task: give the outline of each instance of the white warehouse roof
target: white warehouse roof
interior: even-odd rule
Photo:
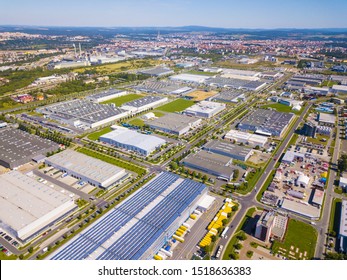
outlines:
[[[142,134],[132,130],[122,127],[114,125],[112,127],[113,131],[103,135],[100,138],[101,141],[108,139],[115,141],[121,144],[130,146],[137,147],[148,152],[149,153],[155,150],[159,146],[163,145],[167,142],[159,137],[148,135]]]
[[[66,214],[76,207],[73,200],[68,196],[17,171],[12,171],[0,176],[0,218],[3,228],[13,232],[23,241],[47,226],[56,219]]]
[[[180,74],[172,76],[171,75],[170,79],[176,81],[190,82],[195,83],[202,83],[206,81],[210,77],[206,75],[202,75],[186,74]]]

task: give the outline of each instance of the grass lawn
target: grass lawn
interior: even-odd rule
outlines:
[[[298,220],[290,219],[284,241],[283,243],[276,241],[275,240],[273,244],[272,249],[275,253],[280,253],[285,256],[289,259],[312,259],[314,255],[317,239],[317,232],[312,226]]]
[[[161,117],[165,115],[163,112],[156,111],[152,112],[154,113],[156,117]]]
[[[106,104],[115,103],[116,106],[120,106],[125,103],[134,100],[138,99],[142,97],[143,97],[143,95],[137,94],[129,94],[122,96],[100,103],[102,104]]]
[[[218,73],[205,72],[201,71],[196,71],[192,70],[185,73],[187,74],[202,75],[210,76],[214,76],[218,74]]]
[[[229,260],[231,259],[229,255],[230,253],[234,252],[235,249],[234,246],[236,244],[237,240],[237,235],[241,229],[245,228],[245,225],[246,227],[248,220],[252,218],[254,213],[256,210],[256,208],[254,207],[249,209],[248,210],[245,215],[238,227],[234,235],[230,241],[229,242],[226,248],[223,256],[223,260]]]
[[[166,112],[178,112],[182,111],[191,106],[194,104],[194,101],[182,99],[178,99],[159,107],[156,109]]]
[[[330,215],[329,228],[330,231],[334,231],[337,234],[339,231],[340,221],[341,209],[341,205],[342,199],[336,198],[333,201]]]
[[[99,131],[94,132],[88,135],[87,138],[93,141],[95,141],[99,139],[99,137],[107,133],[112,131],[113,130],[109,127],[106,127]]]
[[[330,138],[325,136],[319,135],[318,134],[316,138],[307,137],[307,141],[312,142],[310,143],[317,144],[326,145],[326,144],[328,140]],[[320,141],[324,139],[325,139],[325,141]]]
[[[272,108],[280,112],[289,113],[293,113],[297,115],[300,115],[301,113],[301,111],[295,111],[290,108],[292,107],[283,104],[277,103],[273,103],[275,104],[271,104],[262,106],[262,108],[266,109],[268,108]]]
[[[8,256],[4,253],[0,251],[0,260],[16,260],[17,258],[17,256],[13,254],[9,256]]]
[[[145,122],[144,124],[144,121],[138,118],[136,118],[132,120],[128,122],[128,123],[132,125],[141,127],[144,126]]]
[[[101,160],[106,162],[120,167],[137,173],[138,174],[145,174],[146,170],[143,168],[136,165],[120,159],[109,156],[100,152],[97,152],[87,148],[79,148],[77,151],[84,154]]]

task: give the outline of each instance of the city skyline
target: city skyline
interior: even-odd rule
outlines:
[[[132,0],[124,2],[104,0],[97,3],[90,1],[76,1],[72,3],[65,0],[47,5],[44,1],[38,0],[28,3],[21,0],[15,0],[3,4],[0,14],[0,25],[58,26],[115,27],[172,27],[193,25],[226,28],[265,29],[292,28],[303,29],[336,28],[347,28],[347,22],[344,16],[344,12],[347,8],[347,2],[340,0],[327,1],[297,0],[286,3],[270,0],[260,2],[254,1],[247,1],[239,2],[222,0],[217,3],[212,3],[208,1],[199,1],[193,0],[187,1],[179,0],[175,1],[159,0],[142,1]],[[334,13],[326,13],[330,10],[334,10]]]

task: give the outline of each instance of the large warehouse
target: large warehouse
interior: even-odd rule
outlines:
[[[149,182],[143,187],[129,197],[91,226],[84,230],[49,258],[55,260],[82,260],[86,259],[109,260],[142,260],[151,259],[174,233],[182,223],[186,221],[197,206],[199,202],[207,193],[207,189],[205,185],[188,179],[183,179],[176,175],[168,172],[163,172]]]
[[[76,99],[70,101],[62,102],[40,108],[37,109],[38,112],[43,114],[50,118],[69,125],[82,129],[88,129],[96,127],[119,119],[129,115],[129,112],[122,109],[116,107],[112,105],[100,104],[85,100]]]
[[[261,134],[269,136],[281,136],[288,126],[294,117],[294,114],[290,113],[284,113],[273,110],[257,109],[247,116],[239,123],[238,128],[241,130],[247,130],[256,132],[257,134]]]
[[[190,83],[196,84],[200,84],[205,82],[206,80],[210,78],[209,76],[205,75],[186,74],[177,74],[179,75],[170,76],[170,80],[174,81]]]
[[[100,187],[106,189],[114,185],[118,182],[123,179],[128,175],[125,170],[116,166],[72,150],[66,150],[62,152],[54,155],[45,159],[45,163],[58,169],[68,174],[92,185]]]
[[[162,131],[166,133],[174,134],[178,135],[182,135],[188,132],[189,130],[197,128],[201,123],[201,119],[200,118],[183,115],[182,114],[168,113],[162,117],[146,122],[152,129],[154,129]]]
[[[209,101],[202,101],[198,103],[197,103],[183,111],[184,114],[190,115],[207,118],[210,118],[222,111],[226,108],[226,104]]]
[[[232,144],[233,143],[217,140],[211,140],[203,146],[203,149],[207,151],[215,153],[226,156],[231,157],[231,158],[243,161],[247,161],[249,157],[253,154],[253,150],[249,148]]]
[[[55,151],[59,149],[59,145],[47,139],[43,139],[39,137],[17,129],[9,128],[2,128],[0,135],[0,165],[3,165],[4,167],[13,169],[30,161],[35,157],[39,155],[45,155],[49,152]]]
[[[121,106],[121,109],[129,111],[133,113],[137,113],[149,109],[156,107],[159,105],[168,101],[168,97],[154,96],[148,96],[138,99],[125,103]]]
[[[88,100],[99,103],[102,102],[119,97],[127,94],[127,91],[114,89],[111,88],[111,89],[90,95],[91,96],[86,97]]]
[[[147,156],[159,148],[167,142],[159,137],[148,135],[142,134],[132,130],[123,127],[117,126],[112,126],[113,131],[103,135],[98,139],[101,141],[113,145],[117,147],[136,152],[142,155]]]
[[[165,67],[154,67],[156,68],[152,68],[138,71],[138,73],[142,74],[156,77],[160,77],[172,74],[175,72],[169,68]]]
[[[219,101],[223,102],[238,103],[241,99],[243,102],[246,98],[245,99],[245,95],[242,91],[230,89],[230,90],[223,91],[216,95],[210,98],[211,101]]]
[[[0,213],[1,227],[9,233],[23,241],[28,241],[39,234],[60,219],[65,216],[77,207],[72,199],[66,195],[17,171],[12,171],[0,176]]]
[[[233,179],[234,170],[229,166],[232,164],[232,160],[230,157],[201,150],[201,151],[189,155],[182,161],[185,166],[200,170],[209,174],[223,178],[229,181]]]
[[[264,147],[268,140],[268,138],[264,136],[259,135],[232,129],[224,136],[224,139],[241,143],[255,147],[257,146],[262,147]]]

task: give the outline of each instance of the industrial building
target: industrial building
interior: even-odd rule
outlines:
[[[317,116],[317,120],[319,124],[325,126],[334,127],[336,123],[336,116],[331,114],[322,113],[318,113]]]
[[[141,188],[118,205],[95,223],[84,230],[66,244],[49,258],[53,260],[89,260],[93,259],[100,260],[143,260],[152,259],[155,254],[169,241],[177,229],[186,221],[196,208],[199,202],[207,193],[207,189],[205,185],[188,179],[182,179],[177,175],[167,172],[163,172],[146,184]]]
[[[89,100],[98,103],[102,102],[119,97],[127,94],[127,91],[114,89],[111,88],[111,89],[97,93],[91,95],[86,97]]]
[[[292,163],[296,160],[303,161],[305,159],[305,155],[301,153],[297,152],[289,151],[287,151],[283,157],[282,160],[283,163],[291,164]]]
[[[142,98],[141,98],[128,102],[124,103],[121,107],[121,109],[135,113],[141,112],[155,107],[168,101],[168,97],[154,96],[146,96]]]
[[[238,128],[241,130],[246,130],[253,131],[258,134],[269,136],[282,136],[284,132],[294,117],[294,114],[290,113],[284,113],[273,110],[257,109],[248,115],[239,123]]]
[[[209,101],[200,101],[199,103],[195,104],[183,111],[184,114],[200,117],[206,118],[210,118],[222,111],[226,108],[226,104]]]
[[[148,156],[149,155],[156,150],[166,143],[166,141],[160,138],[155,136],[142,134],[124,127],[116,126],[112,126],[113,131],[110,132],[103,135],[98,139],[101,141],[117,147],[125,149],[129,151],[133,151],[140,154],[144,156]]]
[[[313,193],[314,191],[312,198],[312,202],[311,200],[312,205],[313,205],[320,209],[321,208],[323,204],[324,194],[324,190],[316,189],[312,190]]]
[[[224,136],[224,139],[231,141],[235,141],[236,142],[241,143],[255,147],[257,146],[262,147],[264,147],[268,140],[268,137],[263,136],[259,135],[232,129]]]
[[[255,236],[257,238],[261,240],[266,242],[270,241],[270,238],[277,239],[281,241],[283,240],[285,233],[287,229],[288,219],[288,217],[276,213],[272,211],[268,211],[264,210],[261,215],[256,225]]]
[[[245,95],[243,92],[234,90],[225,90],[227,91],[223,91],[216,95],[210,98],[211,101],[227,102],[234,103],[238,103],[240,100],[245,101]]]
[[[222,141],[218,140],[211,140],[203,146],[203,149],[207,151],[215,153],[226,156],[231,157],[231,158],[243,161],[247,161],[249,157],[253,154],[253,150],[249,148],[242,146],[236,145],[229,142]]]
[[[339,187],[341,187],[346,193],[347,191],[347,178],[345,177],[340,177],[339,183]]]
[[[55,151],[59,149],[59,145],[55,143],[50,140],[41,138],[38,136],[27,133],[18,129],[10,128],[2,128],[0,135],[0,164],[7,168],[13,169],[30,161],[34,158],[39,155],[45,155],[49,152]]]
[[[345,253],[347,252],[347,200],[342,200],[341,205],[340,225],[338,236],[340,250]]]
[[[177,74],[179,75],[170,76],[170,80],[178,82],[191,83],[195,84],[199,84],[204,83],[207,79],[211,78],[209,76],[205,75],[186,74]]]
[[[195,129],[196,128],[200,125],[202,120],[201,119],[196,117],[173,113],[169,113],[159,118],[151,120],[152,121],[147,121],[146,124],[150,126],[150,128],[162,131],[166,133],[174,134],[179,136],[185,134],[191,130]]]
[[[317,131],[317,126],[310,122],[306,122],[308,123],[305,123],[302,129],[302,134],[305,136],[312,137],[310,138],[315,138]]]
[[[0,213],[1,227],[9,233],[24,242],[28,241],[33,238],[68,214],[78,207],[70,197],[34,179],[16,171],[11,171],[0,176]]]
[[[332,92],[336,94],[347,94],[347,86],[345,85],[333,85],[331,89]]]
[[[142,92],[152,93],[176,95],[184,95],[194,90],[192,87],[188,87],[171,81],[146,81],[139,85],[133,86],[134,89],[139,91]]]
[[[151,76],[158,77],[166,76],[174,73],[174,71],[169,68],[165,67],[156,67],[154,68],[143,70],[138,71],[138,73]]]
[[[46,164],[62,171],[67,174],[91,185],[99,187],[106,189],[111,187],[122,180],[126,178],[128,175],[124,169],[116,166],[72,150],[66,150],[45,159]]]
[[[104,104],[100,104],[96,103],[86,100],[75,99],[70,101],[62,102],[36,109],[38,112],[43,114],[47,116],[47,117],[83,130],[97,127],[104,124],[120,119],[129,115],[129,112],[120,108],[118,108],[112,105]]]
[[[201,151],[189,155],[183,160],[183,164],[188,167],[193,168],[224,179],[228,181],[232,180],[234,172],[234,169],[229,166],[232,164],[232,158],[223,155],[212,153],[202,150]]]
[[[316,220],[320,218],[320,209],[314,206],[310,205],[303,204],[302,202],[298,202],[294,200],[287,199],[283,199],[280,203],[280,205],[281,209],[298,214],[298,215],[314,220]]]

